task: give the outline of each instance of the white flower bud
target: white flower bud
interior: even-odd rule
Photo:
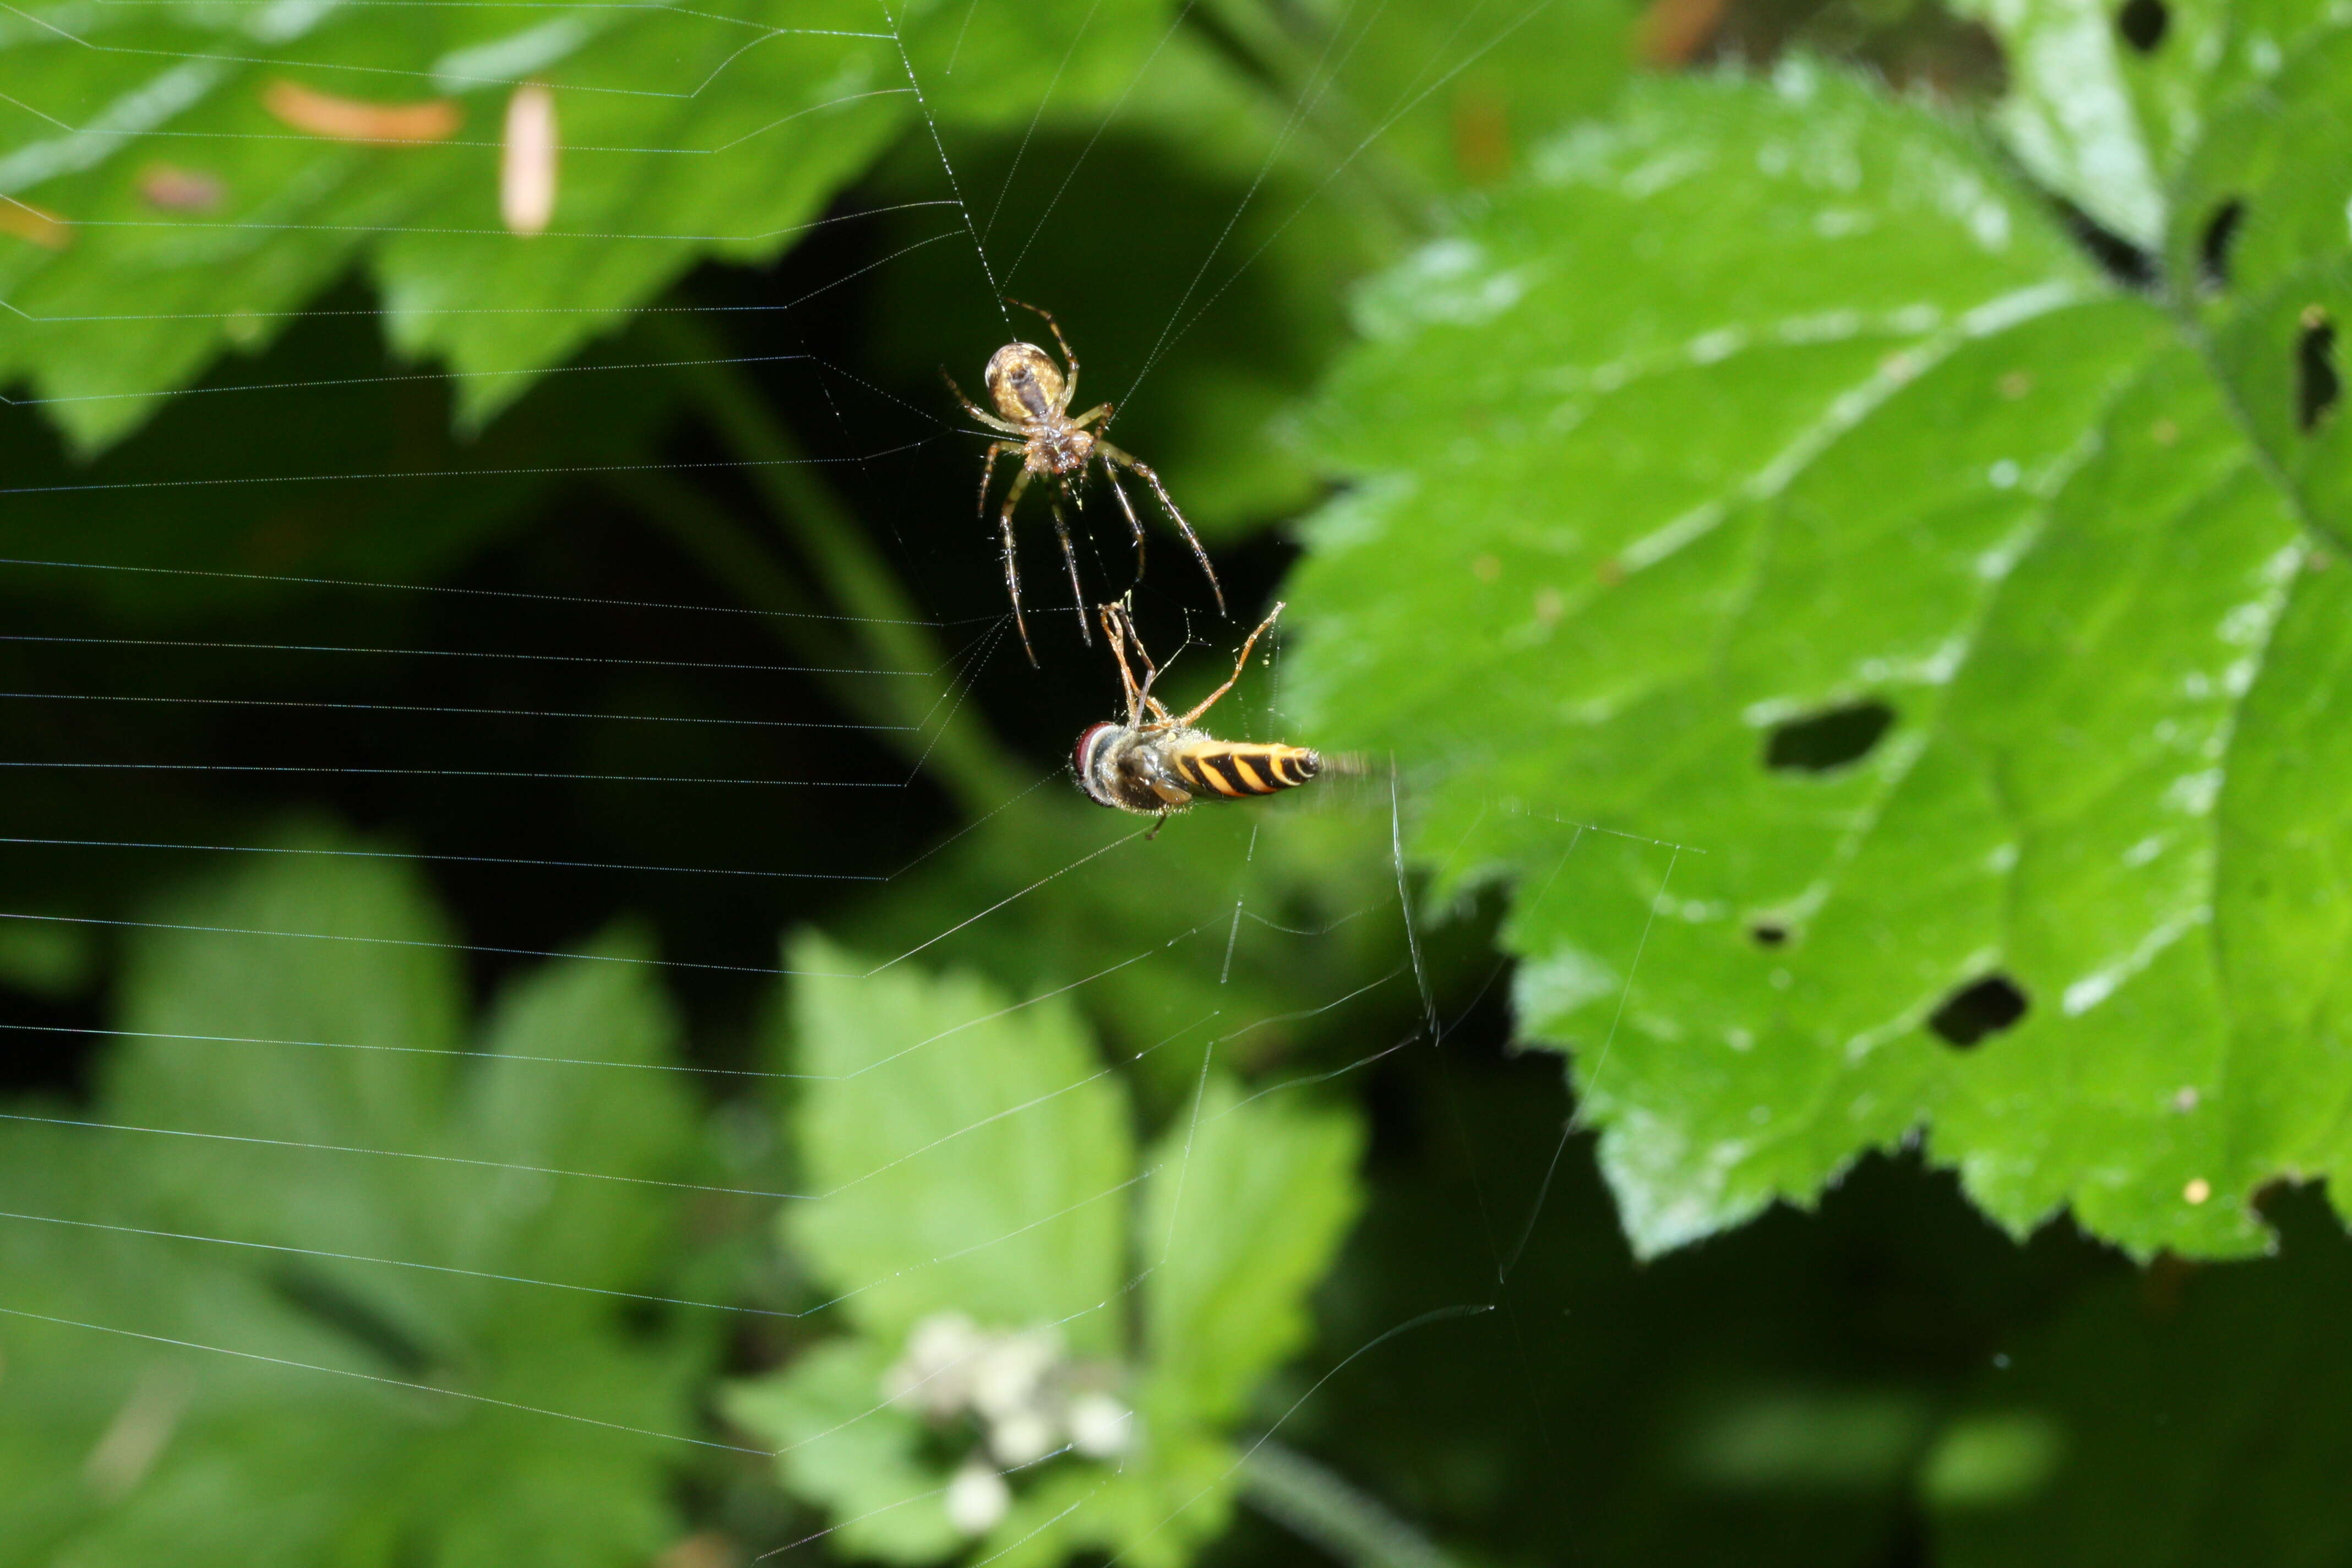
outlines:
[[[945,1310],[924,1319],[910,1333],[907,1352],[883,1376],[881,1393],[887,1402],[911,1404],[928,1416],[943,1420],[960,1411],[971,1400],[972,1377],[991,1342],[966,1314]]]
[[[1137,1422],[1135,1413],[1107,1394],[1094,1393],[1080,1395],[1072,1402],[1066,1415],[1071,1444],[1081,1455],[1098,1459],[1111,1458],[1127,1452],[1135,1446]]]
[[[1013,1503],[1011,1491],[1001,1473],[975,1456],[959,1469],[947,1487],[942,1505],[951,1526],[965,1535],[975,1536],[986,1533],[1003,1519]]]
[[[970,1387],[971,1403],[977,1411],[992,1421],[1006,1419],[1041,1407],[1045,1380],[1061,1357],[1059,1337],[1048,1330],[999,1336],[973,1363]]]
[[[1055,1447],[1055,1433],[1054,1424],[1042,1410],[1033,1408],[1012,1411],[992,1421],[987,1429],[987,1448],[998,1463],[1008,1468],[1019,1468],[1042,1458]]]

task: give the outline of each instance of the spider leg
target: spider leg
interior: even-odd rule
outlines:
[[[1146,533],[1129,496],[1119,482],[1116,468],[1106,456],[1101,461],[1107,480],[1131,531],[1136,555],[1135,576],[1139,581],[1145,571]]]
[[[942,365],[941,374],[944,381],[966,412],[987,426],[1008,435],[1020,436],[1024,434],[1019,426],[983,410],[965,395],[950,375]]]
[[[1127,656],[1127,635],[1129,630],[1125,620],[1123,608],[1116,603],[1106,603],[1098,607],[1098,615],[1107,640],[1111,647],[1120,674],[1129,729],[1139,726],[1143,721],[1143,695],[1133,676]]]
[[[1099,420],[1107,422],[1115,411],[1115,405],[1106,402],[1068,419],[1067,423],[1071,428],[1082,428]]]
[[[1085,600],[1074,543],[1058,497],[1050,501],[1053,520],[1065,558],[1076,604],[1079,612],[1079,626],[1083,640],[1090,647],[1092,643],[1092,630],[1084,613]],[[1067,487],[1066,482],[1062,489],[1066,494]]]
[[[1107,440],[1097,438],[1096,451],[1104,454],[1106,462],[1123,466],[1145,479],[1168,514],[1180,529],[1209,581],[1221,616],[1228,613],[1219,583],[1203,547],[1192,527],[1177,507],[1154,469]]]
[[[1242,647],[1232,676],[1222,685],[1181,718],[1179,722],[1181,726],[1191,727],[1237,682],[1258,638],[1273,626],[1285,606],[1278,601],[1265,618],[1250,635]]]
[[[1062,395],[1058,400],[1057,411],[1066,413],[1075,396],[1079,373],[1078,360],[1071,350],[1054,316],[1042,308],[1007,297],[1006,302],[1031,310],[1045,320],[1055,339],[1066,364],[1066,374]]]
[[[987,500],[992,478],[993,465],[1000,456],[1008,451],[1021,451],[1021,443],[1007,441],[992,441],[988,447],[981,479],[976,515],[984,516],[987,509]]]
[[[1015,507],[1029,481],[1031,471],[1024,467],[1011,484],[1000,515],[1000,534],[1005,578],[1013,616],[1026,654],[1034,668],[1040,668],[1027,632],[1022,606],[1013,519]]]
[[[1151,694],[1151,687],[1155,684],[1160,673],[1134,626],[1131,612],[1122,601],[1117,607],[1120,628],[1126,640],[1145,669],[1146,677],[1138,692],[1143,709],[1152,714],[1160,724],[1171,724],[1175,721],[1170,710]]]

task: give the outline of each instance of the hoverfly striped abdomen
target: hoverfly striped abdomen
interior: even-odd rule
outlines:
[[[1126,722],[1099,722],[1080,734],[1073,753],[1073,768],[1082,790],[1099,805],[1164,820],[1201,798],[1237,800],[1269,795],[1307,784],[1326,769],[1326,760],[1315,750],[1282,743],[1223,742],[1193,726],[1240,678],[1251,651],[1282,610],[1279,603],[1244,643],[1232,676],[1192,708],[1180,716],[1150,695],[1157,676],[1122,603],[1101,606],[1102,624],[1118,667],[1127,709]],[[1145,679],[1139,684],[1128,660],[1130,647],[1145,666]],[[1337,758],[1340,771],[1349,771],[1349,758]]]
[[[1167,760],[1171,769],[1192,790],[1228,798],[1265,795],[1307,784],[1321,771],[1321,759],[1312,749],[1276,743],[1223,742],[1203,736],[1190,743],[1171,747]]]

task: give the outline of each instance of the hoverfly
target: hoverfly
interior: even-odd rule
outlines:
[[[1285,606],[1278,602],[1242,646],[1232,677],[1187,712],[1175,716],[1150,693],[1159,673],[1140,641],[1128,610],[1118,603],[1100,605],[1100,622],[1118,664],[1127,706],[1126,721],[1094,724],[1080,735],[1073,753],[1076,777],[1085,793],[1099,805],[1162,819],[1199,798],[1236,799],[1265,795],[1305,784],[1323,772],[1325,761],[1316,750],[1281,743],[1233,742],[1216,740],[1193,726],[1236,683],[1257,640],[1272,626]],[[1139,684],[1128,660],[1130,647],[1146,673]]]

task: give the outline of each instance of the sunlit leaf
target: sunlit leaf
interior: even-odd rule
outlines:
[[[1295,688],[1320,741],[1394,749],[1415,763],[1423,850],[1454,880],[1517,877],[1522,1027],[1582,1047],[1580,1089],[1636,1243],[1671,1247],[1832,1181],[1859,1150],[1925,1134],[1994,1215],[2022,1229],[2062,1205],[2128,1246],[2231,1253],[2263,1244],[2245,1200],[2272,1173],[2343,1162],[2338,1069],[2319,1070],[2304,1035],[2247,1012],[2303,981],[2268,932],[2284,921],[2305,952],[2343,926],[2335,884],[2290,906],[2230,854],[2235,834],[2303,844],[2330,809],[2303,753],[2329,664],[2319,602],[2337,596],[2305,528],[2333,531],[2334,425],[2294,432],[2294,356],[2274,324],[2263,357],[2197,323],[2200,277],[2159,272],[2171,309],[2101,271],[2033,194],[1951,124],[1833,77],[1793,68],[1773,84],[1657,84],[1615,125],[1554,144],[1525,183],[1366,294],[1360,313],[1372,342],[1340,369],[1321,412],[1326,448],[1360,483],[1317,521],[1296,597],[1305,637]],[[2300,103],[2331,81],[2311,48]],[[2241,826],[2240,778],[2265,795]]]
[[[477,425],[524,391],[531,375],[613,329],[701,258],[765,261],[812,232],[830,198],[920,116],[916,86],[960,44],[989,68],[1016,42],[1029,71],[1071,55],[1081,81],[1124,68],[1158,8],[1125,5],[1100,17],[1069,0],[965,28],[964,6],[916,3],[896,9],[864,0],[746,0],[720,8],[473,6],[394,10],[369,7],[96,9],[59,4],[12,16],[0,34],[0,79],[8,94],[0,188],[19,217],[0,238],[0,376],[31,383],[79,447],[103,446],[153,412],[152,396],[192,381],[222,351],[259,346],[341,273],[365,266],[381,288],[393,346],[461,372],[459,418]],[[509,233],[499,211],[501,132],[509,95],[526,81],[551,89],[562,147],[551,221],[543,234]],[[952,187],[937,191],[933,242],[968,243]],[[992,72],[1003,105],[1021,102],[1022,72]],[[921,64],[911,84],[901,43]]]
[[[826,1320],[837,1315],[859,1331],[809,1350],[773,1375],[730,1390],[729,1414],[775,1447],[785,1484],[829,1510],[851,1550],[908,1563],[946,1557],[968,1538],[952,1524],[946,1496],[960,1468],[1001,1464],[999,1417],[947,1392],[988,1351],[974,1336],[1033,1335],[1055,1356],[1039,1409],[1071,1426],[1042,1460],[1011,1467],[1009,1512],[986,1524],[980,1554],[1014,1564],[1052,1563],[1089,1546],[1154,1568],[1177,1563],[1225,1522],[1239,1466],[1228,1436],[1258,1384],[1305,1337],[1306,1299],[1354,1216],[1358,1131],[1349,1118],[1270,1097],[1245,1100],[1223,1073],[1202,1077],[1196,1101],[1137,1171],[1122,1086],[1107,1077],[1066,1005],[1052,997],[1022,1005],[972,979],[872,963],[811,936],[792,943],[793,1070],[814,1076],[798,1089],[790,1119],[814,1194],[786,1211],[785,1226],[815,1268]],[[1066,1400],[1090,1389],[1115,1401],[1110,1451],[1090,1448]],[[919,1348],[947,1326],[948,1360]]]
[[[826,1279],[846,1292],[843,1313],[882,1342],[900,1342],[929,1311],[950,1305],[988,1324],[1059,1323],[1075,1346],[1097,1352],[1116,1342],[1117,1321],[1099,1308],[1122,1284],[1123,1206],[1118,1197],[1132,1175],[1124,1090],[1095,1056],[1067,1003],[1051,998],[1024,1008],[970,976],[935,978],[908,964],[868,975],[872,963],[812,936],[789,946],[787,968],[801,976],[794,986],[795,1070],[814,1077],[803,1089],[793,1120],[812,1198],[786,1210],[786,1230]]]
[[[1213,1079],[1156,1147],[1139,1242],[1154,1268],[1147,1288],[1152,1382],[1146,1409],[1157,1419],[1222,1427],[1244,1413],[1255,1384],[1301,1343],[1310,1326],[1305,1299],[1354,1217],[1357,1203],[1349,1177],[1360,1152],[1358,1129],[1339,1114],[1298,1107],[1282,1093],[1244,1100],[1229,1079]]]

